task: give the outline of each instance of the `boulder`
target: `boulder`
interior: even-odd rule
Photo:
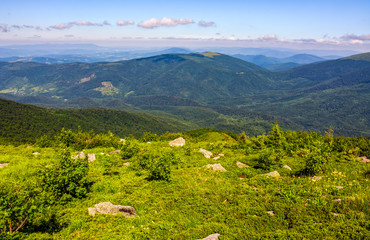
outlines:
[[[239,168],[242,168],[249,167],[249,165],[247,165],[238,161],[236,164]]]
[[[88,208],[88,211],[89,215],[95,216],[95,214],[110,214],[114,215],[117,214],[121,214],[127,217],[133,217],[137,216],[136,209],[130,206],[114,205],[112,203],[108,202],[103,202],[101,203],[97,204],[93,207],[95,208]]]
[[[280,176],[279,172],[275,171],[269,173],[263,174],[262,175],[274,177],[279,177]]]
[[[88,162],[92,162],[96,160],[95,155],[96,154],[88,154]]]
[[[208,236],[205,238],[204,238],[200,240],[218,240],[218,238],[220,234],[216,233],[212,234]]]
[[[210,164],[206,165],[206,167],[213,170],[214,171],[223,171],[221,172],[228,171],[219,163],[215,164]]]
[[[176,146],[180,147],[185,145],[186,143],[185,139],[181,137],[178,138],[170,142],[169,145],[172,147]]]
[[[199,151],[200,153],[204,153],[202,154],[207,158],[212,158],[210,157],[214,154],[213,153],[204,149],[200,148]]]

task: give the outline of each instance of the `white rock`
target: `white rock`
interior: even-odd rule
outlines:
[[[0,168],[2,168],[10,164],[8,163],[2,163],[1,165],[0,163]]]
[[[249,165],[247,165],[238,161],[236,164],[239,168],[242,168],[249,167]]]
[[[269,173],[263,174],[262,175],[274,177],[279,177],[280,176],[279,172],[275,171]]]
[[[214,234],[212,234],[208,236],[206,238],[200,239],[203,240],[218,240],[218,238],[220,234],[216,233]]]
[[[284,166],[281,167],[284,168],[285,168],[291,171],[292,170],[288,165],[284,165]]]
[[[92,162],[96,160],[95,154],[88,154],[88,162]]]
[[[176,146],[180,147],[185,145],[186,143],[185,139],[181,137],[178,138],[170,142],[169,145],[172,147]]]
[[[214,154],[213,153],[204,149],[200,148],[199,151],[200,153],[204,153],[202,154],[207,158],[212,158],[210,157]]]
[[[212,169],[214,171],[223,171],[221,172],[228,171],[219,163],[215,164],[210,164],[206,165],[206,167]]]

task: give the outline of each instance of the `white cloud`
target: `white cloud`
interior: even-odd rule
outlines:
[[[123,26],[132,25],[134,24],[134,21],[128,21],[122,20],[118,20],[116,24],[119,26]]]
[[[165,17],[161,19],[152,18],[146,21],[141,22],[137,25],[140,27],[148,29],[151,29],[164,26],[171,27],[179,25],[193,24],[194,23],[193,19],[189,18],[190,19],[174,19]]]
[[[106,21],[105,21],[102,23],[94,23],[87,21],[81,20],[83,21],[76,21],[70,22],[66,24],[58,24],[48,27],[50,28],[58,30],[62,30],[72,28],[74,26],[97,26],[101,27],[105,25],[109,25],[111,24]]]
[[[213,22],[200,21],[199,23],[198,21],[198,25],[202,27],[210,27],[215,26],[215,23]]]
[[[258,38],[258,40],[265,41],[274,41],[278,40],[275,34],[272,34],[268,35],[264,35]]]
[[[343,36],[342,35],[341,39],[346,40],[353,40],[366,41],[370,41],[370,34],[363,35],[347,34]]]

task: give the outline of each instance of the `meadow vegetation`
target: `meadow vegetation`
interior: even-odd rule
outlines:
[[[0,239],[201,239],[213,233],[220,233],[219,239],[370,239],[369,196],[370,164],[358,157],[370,155],[370,138],[335,137],[331,128],[326,133],[285,131],[276,123],[268,134],[250,137],[244,132],[240,135],[209,129],[203,129],[180,133],[165,133],[161,135],[146,131],[139,139],[128,135],[124,141],[112,133],[96,133],[64,129],[53,138],[41,137],[32,145],[0,145],[0,235]],[[126,217],[122,215],[99,214],[94,216],[88,215],[88,209],[101,202],[110,202],[114,204],[131,206],[136,209],[138,217]],[[171,147],[168,142],[182,136],[187,141],[184,147]],[[227,171],[213,171],[205,165],[220,163]],[[212,152],[212,156],[208,158],[198,151],[202,148]],[[96,160],[88,161],[88,154],[95,154]],[[280,176],[267,176],[271,171],[277,171]],[[238,167],[238,162],[249,166]]]

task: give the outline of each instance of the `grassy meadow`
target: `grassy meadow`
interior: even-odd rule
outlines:
[[[0,164],[9,163],[0,170],[0,239],[202,239],[213,233],[220,233],[219,239],[370,239],[369,195],[370,165],[358,158],[369,150],[369,139],[341,138],[309,132],[285,132],[276,125],[269,134],[249,138],[244,135],[231,136],[224,132],[205,130],[174,134],[168,133],[159,136],[147,132],[139,140],[129,136],[125,142],[113,138],[114,144],[77,145],[76,140],[82,133],[67,131],[44,145],[0,145]],[[78,154],[82,151],[86,154],[95,154],[95,159],[83,168],[79,165],[67,174],[74,174],[75,169],[86,169],[85,179],[88,183],[84,192],[59,188],[59,192],[55,191],[58,180],[63,177],[60,171],[56,182],[49,181],[53,172],[60,170],[59,166],[72,166],[73,162],[88,160],[82,159],[73,160],[69,156]],[[136,208],[138,217],[126,217],[122,215],[98,214],[90,217],[87,210],[100,202],[110,202],[116,205],[127,205]],[[184,147],[171,147],[168,142],[180,136],[187,140]],[[220,163],[227,171],[214,171],[205,165]],[[202,148],[212,152],[212,156],[208,158],[198,151]],[[276,170],[280,175],[276,177],[263,175]],[[62,161],[63,149],[68,149],[68,157]],[[237,166],[237,161],[249,165],[242,168]],[[16,227],[25,220],[24,225],[15,232]],[[82,170],[75,175],[82,176]],[[15,223],[10,230],[10,222]],[[84,141],[92,141],[94,137]]]

